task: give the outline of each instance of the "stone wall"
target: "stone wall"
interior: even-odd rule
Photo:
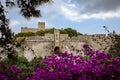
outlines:
[[[41,30],[45,30],[45,22],[38,22],[38,28],[32,28],[22,27],[21,30],[22,33],[29,32],[36,32]]]
[[[60,48],[64,51],[62,52],[67,51],[73,53],[75,54],[73,55],[79,55],[77,54],[84,56],[83,52],[81,50],[83,49],[82,46],[87,43],[87,44],[91,45],[89,46],[95,50],[106,51],[108,51],[109,47],[112,45],[112,41],[111,40],[110,35],[105,36],[101,38],[102,37],[96,36],[98,37],[91,35],[78,35],[80,36],[70,38],[67,34],[59,34],[59,41],[58,39],[59,45],[57,46],[62,47]],[[56,45],[55,44],[55,35],[56,33],[52,34],[45,34],[45,36],[36,36],[26,37],[25,40],[24,49],[20,48],[16,48],[16,49],[20,56],[24,56],[30,61],[35,57],[40,57],[38,56],[44,57],[48,55],[52,55],[51,54],[53,50]],[[21,37],[20,38],[21,40]],[[108,49],[105,49],[106,48]]]
[[[40,56],[44,57],[45,55],[49,55],[49,54],[52,50],[54,46],[54,39],[52,39],[52,34],[51,37],[41,36],[37,36],[27,37],[26,40],[26,46],[33,50],[33,52],[36,56]]]
[[[68,38],[68,34],[60,34],[60,41],[62,41]]]
[[[89,46],[95,50],[108,51],[110,45],[111,46],[112,44],[111,37],[109,37],[114,35],[112,34],[106,35],[104,34],[85,35],[78,35],[80,36],[70,38],[68,35],[69,34],[60,34],[59,30],[55,30],[54,33],[55,34],[45,34],[45,36],[36,36],[28,37],[25,39],[26,43],[26,45],[31,51],[32,52],[28,52],[30,50],[26,50],[28,51],[25,54],[26,57],[29,58],[30,58],[29,61],[32,58],[33,58],[32,54],[33,55],[34,53],[34,58],[36,55],[37,57],[40,56],[45,57],[46,55],[50,55],[50,54],[53,50],[55,46],[57,46],[62,47],[60,48],[64,51],[63,52],[65,51],[72,52],[75,54],[82,54],[82,52],[78,52],[82,49],[83,44],[87,43],[87,44],[91,45]],[[38,29],[25,28],[21,28],[21,31],[24,32],[35,32],[39,30],[44,30],[45,28],[45,23],[43,22],[39,22],[38,25]],[[32,57],[28,57],[28,55],[31,56],[32,56]]]
[[[38,30],[39,29],[32,28],[22,27],[21,30],[22,33],[29,32],[37,32]]]
[[[45,30],[45,22],[38,22],[38,30]]]
[[[94,49],[94,50],[98,50],[105,51],[106,46],[107,47],[106,52],[109,48],[108,45],[109,47],[112,43],[111,42],[111,38],[110,40],[109,35],[107,36],[102,34],[102,35],[100,34],[99,36],[98,34],[93,36],[94,35],[80,35],[76,37],[71,37],[73,38],[68,37],[68,34],[60,34],[58,30],[56,30],[55,29],[54,34],[45,34],[45,36],[34,36],[26,38],[26,45],[30,48],[32,49],[35,54],[35,55],[45,57],[43,56],[50,55],[51,51],[53,50],[55,46],[57,46],[62,47],[60,48],[64,51],[63,52],[65,51],[72,52],[75,54],[79,54],[78,53],[82,54],[82,53],[78,51],[84,48],[82,48],[83,44],[85,44],[86,43],[90,45],[90,47]]]
[[[47,55],[51,55],[50,54],[54,46],[52,41],[27,41],[26,44],[33,52],[35,55],[35,56],[39,57],[39,56],[43,57]]]
[[[49,39],[53,41],[54,41],[54,34],[52,34],[46,33],[44,37],[47,39]]]

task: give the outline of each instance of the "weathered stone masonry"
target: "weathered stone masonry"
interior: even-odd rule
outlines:
[[[51,50],[52,51],[55,46],[59,46],[64,50],[62,51],[67,51],[77,53],[76,49],[77,50],[78,50],[82,49],[82,45],[86,43],[90,45],[93,49],[98,50],[104,50],[105,47],[106,49],[106,47],[111,45],[112,44],[111,42],[110,35],[101,34],[87,35],[78,35],[80,36],[70,38],[68,35],[69,34],[60,34],[59,30],[55,30],[54,33],[55,34],[45,34],[45,36],[37,36],[27,37],[26,40],[26,46],[33,50],[34,54],[38,55],[36,56],[41,56],[43,57],[47,55],[50,55]],[[21,27],[21,32],[35,32],[41,30],[45,30],[45,23],[43,22],[39,22],[38,25],[38,29],[22,28]]]

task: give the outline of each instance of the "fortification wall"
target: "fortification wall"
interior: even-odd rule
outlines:
[[[85,42],[73,41],[72,42],[66,41],[61,43],[64,44],[61,46],[63,46],[62,50],[63,48],[63,51],[67,51],[75,54],[80,53],[76,50],[80,50],[84,48],[82,48],[83,44],[87,43]]]
[[[50,55],[51,52],[54,46],[54,43],[51,41],[52,42],[48,41],[41,41],[43,42],[39,41],[27,41],[26,44],[30,49],[32,49],[34,54],[38,57],[39,56],[44,57],[48,55]]]
[[[37,32],[38,30],[39,29],[31,28],[21,28],[21,32],[23,33],[28,32]]]
[[[104,34],[95,34],[91,36],[99,39],[105,38],[107,36]]]
[[[59,30],[55,30],[54,33],[55,34],[45,34],[45,36],[34,36],[26,38],[26,45],[34,52],[31,52],[35,54],[35,56],[40,56],[44,57],[48,55],[50,55],[51,51],[53,50],[55,46],[60,46],[63,50],[64,51],[73,52],[74,54],[81,53],[79,54],[83,55],[82,52],[79,51],[82,49],[83,44],[87,43],[87,44],[91,45],[89,46],[95,50],[107,51],[109,49],[108,45],[109,46],[112,44],[110,36],[111,36],[111,34],[107,36],[104,34],[87,35],[78,35],[80,36],[70,38],[68,35],[69,34],[60,34]],[[105,49],[106,48],[108,49]]]
[[[60,41],[62,41],[66,39],[67,37],[68,39],[68,34],[60,34]]]
[[[36,32],[41,30],[45,30],[45,22],[38,22],[38,28],[31,28],[23,27],[21,28],[21,32],[25,33],[26,32]]]
[[[38,22],[38,30],[45,30],[45,22]]]
[[[47,35],[46,33],[44,37],[53,41],[54,41],[54,34],[50,34],[48,33]]]
[[[111,39],[110,39],[107,37],[103,35],[92,36],[92,35],[87,36],[85,35],[80,35],[76,37],[71,37],[73,38],[67,37],[69,36],[65,34],[61,34],[58,36],[56,37],[60,37],[57,43],[59,43],[59,46],[64,50],[62,51],[67,51],[75,53],[75,54],[78,53],[78,50],[81,50],[83,45],[84,44],[86,43],[90,45],[90,47],[91,47],[95,50],[99,50],[103,51],[106,47],[109,48],[106,46],[110,46],[112,43],[111,44]],[[28,46],[38,55],[36,56],[40,56],[44,57],[45,55],[49,55],[50,52],[54,49],[55,45],[55,39],[56,41],[55,36],[57,35],[53,34],[45,34],[45,36],[35,36],[27,38],[26,37],[26,42],[27,46]],[[106,50],[108,50],[107,48]]]

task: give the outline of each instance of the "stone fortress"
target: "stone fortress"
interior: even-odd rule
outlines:
[[[21,32],[36,32],[41,30],[45,30],[45,22],[38,22],[38,28],[31,28],[23,27],[21,28]]]
[[[60,31],[59,30],[55,30],[54,33],[55,34],[45,34],[45,36],[38,36],[26,37],[25,39],[25,43],[27,47],[33,51],[32,53],[33,53],[37,56],[41,56],[43,57],[50,54],[52,50],[53,50],[55,46],[57,46],[61,47],[63,51],[66,51],[71,52],[75,54],[80,53],[79,51],[82,49],[83,44],[87,43],[88,44],[95,50],[107,51],[112,44],[112,41],[110,36],[114,35],[116,33],[112,33],[108,35],[102,34],[86,35],[78,35],[80,36],[70,38],[68,35],[69,34],[60,34]],[[38,22],[38,29],[32,28],[23,27],[21,28],[21,32],[35,32],[41,30],[45,30],[45,22]]]

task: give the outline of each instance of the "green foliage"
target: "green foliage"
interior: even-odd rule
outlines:
[[[1,3],[0,1],[0,46],[6,46],[8,44],[13,42],[13,39],[14,35],[11,31],[8,25],[9,21],[5,15],[5,12],[4,7]]]
[[[64,34],[68,34],[70,38],[71,37],[79,35],[83,35],[82,34],[71,28],[67,28],[59,31],[61,32],[59,33]]]
[[[63,29],[59,31],[61,32],[59,33],[63,34],[67,34],[67,32]]]
[[[14,36],[18,37],[24,37],[35,36],[35,33],[33,32],[29,32],[25,33],[19,33]]]
[[[40,63],[42,61],[42,57],[40,57],[36,58],[29,62],[26,58],[22,56],[23,57],[19,57],[15,60],[7,58],[3,59],[1,62],[7,65],[15,65],[21,69],[22,71],[26,73],[31,72],[33,71],[36,65],[34,64],[39,61]],[[42,64],[39,64],[39,66],[42,66]]]
[[[39,58],[34,58],[33,60],[29,62],[29,66],[31,66],[35,68],[36,66],[43,67],[43,63],[42,65],[41,62],[43,58],[41,57],[37,57]]]
[[[68,34],[70,38],[71,37],[81,35],[83,34],[79,32],[78,32],[75,30],[71,28],[64,28],[66,29],[61,29],[60,32],[62,34]]]
[[[44,33],[48,33],[53,34],[55,29],[56,28],[49,28],[51,29],[47,29],[43,31],[43,30],[38,31],[37,30],[36,35],[43,36],[46,34]]]
[[[31,61],[29,62],[33,65],[35,62],[39,61],[42,61],[43,58],[41,57],[37,57],[39,58],[35,58]]]
[[[46,28],[45,33],[49,33],[53,34],[55,29],[56,28],[49,28],[51,29],[47,29]]]
[[[82,33],[78,32],[77,31],[77,35],[84,35]]]
[[[68,34],[70,37],[77,36],[77,31],[71,28],[67,28],[65,29],[64,29]]]
[[[41,11],[37,9],[38,6],[43,4],[44,3],[51,2],[51,0],[8,0],[2,1],[0,0],[0,47],[3,47],[5,51],[8,55],[7,54],[8,58],[11,57],[13,58],[13,51],[15,50],[11,50],[9,49],[13,49],[15,48],[11,47],[15,45],[14,36],[14,35],[9,27],[9,20],[7,16],[8,15],[8,11],[9,9],[7,8],[11,8],[14,7],[19,8],[20,11],[19,11],[21,15],[28,19],[32,17],[39,17],[41,16],[40,12]],[[33,36],[36,34],[29,32],[31,33],[25,34],[27,33],[18,33],[20,34],[16,36],[22,35],[20,36]],[[8,45],[8,44],[10,44],[9,48]]]
[[[2,62],[7,65],[15,65],[19,67],[20,69],[21,67],[21,70],[25,71],[23,72],[32,71],[32,68],[29,68],[27,65],[29,64],[28,60],[24,57],[19,57],[15,60],[7,58],[3,59]]]
[[[35,34],[35,32],[31,32],[19,33],[14,36],[16,37],[28,37],[37,35],[42,36],[46,35],[45,34],[45,33],[49,33],[53,34],[55,29],[56,28],[51,28],[49,29],[44,30],[46,31],[41,30],[36,32]]]
[[[2,30],[0,30],[2,33],[3,31],[3,34],[0,38],[0,45],[6,45],[10,43],[13,44],[14,39],[14,35],[9,28],[8,26],[7,28],[5,28]],[[1,29],[2,29],[2,27],[0,28]],[[4,29],[5,29],[5,30],[4,31]]]
[[[20,12],[21,15],[28,19],[31,17],[39,17],[41,16],[40,12],[41,11],[37,9],[37,6],[41,5],[48,2],[50,2],[53,0],[12,0],[14,1],[9,0],[5,0],[5,3],[1,1],[0,2],[0,45],[5,45],[9,43],[10,43],[14,42],[12,41],[14,36],[9,27],[9,19],[6,17],[7,13],[6,15],[7,9],[5,8],[10,8],[15,7],[19,8]],[[30,33],[32,32],[28,33],[19,33],[18,37],[19,35],[22,36],[34,36],[34,33]]]
[[[7,53],[8,55],[7,56],[8,58],[13,60],[17,60],[18,56],[17,52],[13,49],[12,49],[8,52]]]
[[[35,36],[36,35],[43,36],[47,33],[54,34],[54,32],[55,28],[49,28],[51,29],[47,29],[43,31],[44,30],[37,31],[36,33],[32,32],[20,33],[16,34],[16,37],[24,37]],[[79,35],[83,35],[82,34],[71,28],[66,28],[64,29],[60,29],[60,34],[68,34],[70,38],[71,37]]]
[[[109,50],[110,53],[113,53],[120,57],[120,35],[115,35],[115,39],[113,43],[115,44],[112,46],[111,47]]]
[[[19,8],[20,11],[19,11],[21,15],[28,19],[31,17],[40,17],[41,15],[40,10],[37,9],[38,6],[44,4],[44,3],[48,3],[49,1],[49,3],[53,0],[11,0],[13,1],[9,0],[5,0],[5,5],[7,6],[4,6],[10,8],[14,7]],[[0,2],[1,2],[1,1],[0,0]]]
[[[39,31],[38,32],[37,30],[36,35],[43,36],[45,35],[45,31],[41,30]]]
[[[14,1],[9,0],[5,0],[5,2],[4,4],[1,0],[0,3],[0,44],[5,45],[3,44],[7,44],[13,41],[10,40],[12,40],[13,34],[9,28],[9,24],[8,26],[9,22],[9,18],[8,20],[6,16],[7,14],[6,15],[7,9],[5,8],[10,8],[15,7],[19,8],[20,12],[21,15],[28,19],[28,18],[33,17],[39,17],[41,16],[40,12],[41,11],[37,9],[37,6],[41,5],[48,2],[50,2],[53,0],[12,0]],[[31,33],[25,34],[26,33],[19,33],[20,36],[32,36],[35,34]]]

